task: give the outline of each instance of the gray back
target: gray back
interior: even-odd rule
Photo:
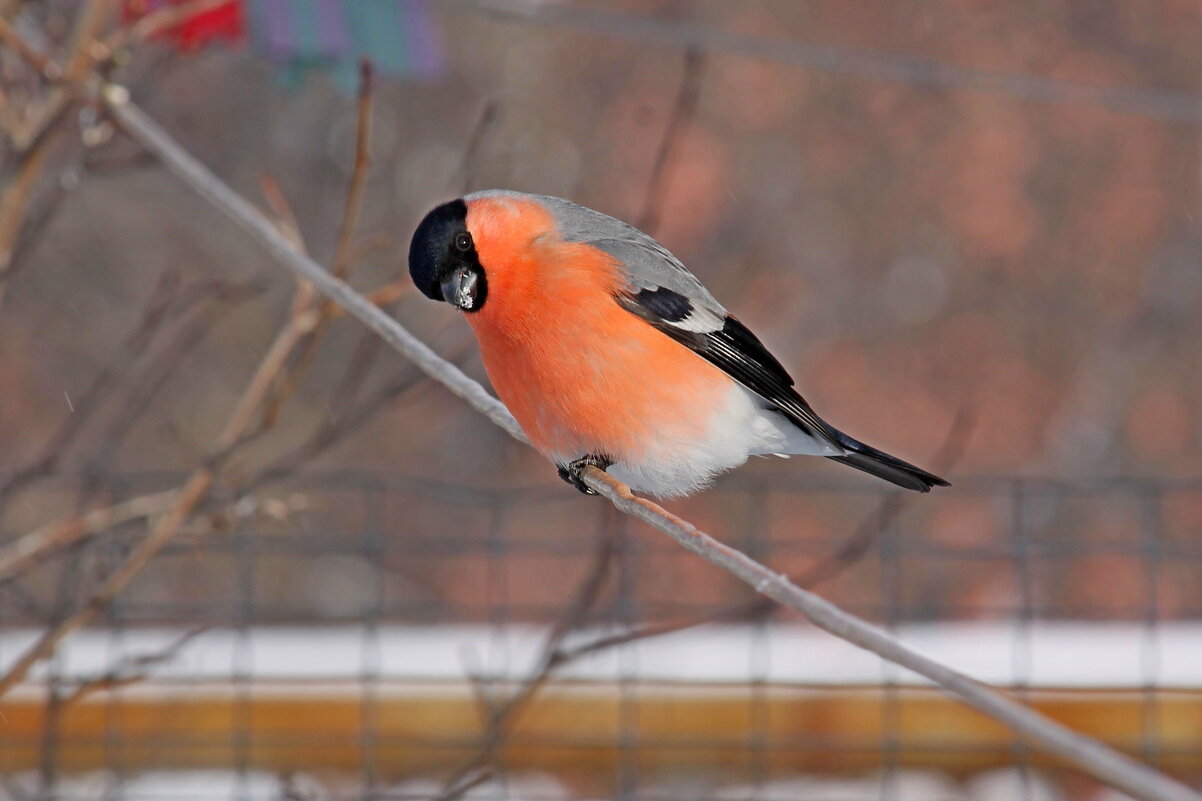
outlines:
[[[466,195],[467,200],[482,197],[508,196],[520,199],[533,199],[546,207],[555,219],[562,237],[568,241],[587,243],[613,256],[625,268],[631,288],[635,290],[666,288],[689,299],[694,307],[708,310],[721,318],[726,316],[725,309],[674,255],[648,235],[617,219],[561,198],[502,190],[487,190]]]

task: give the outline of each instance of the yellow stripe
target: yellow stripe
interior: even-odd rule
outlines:
[[[754,765],[776,771],[858,771],[880,767],[888,741],[895,741],[894,764],[965,772],[1014,762],[1014,741],[1005,728],[927,688],[901,688],[888,695],[879,687],[826,689],[767,688],[756,697],[744,686],[642,685],[623,694],[613,684],[567,683],[548,687],[522,716],[504,755],[510,769],[559,770],[582,776],[612,775],[623,756],[618,745],[628,742],[644,769],[675,768],[735,771]],[[377,688],[375,701],[360,699],[361,685],[298,684],[259,689],[212,685],[199,693],[183,687],[136,688],[111,696],[91,696],[58,714],[55,761],[65,772],[119,766],[125,770],[247,767],[268,770],[359,770],[372,763],[384,778],[449,769],[472,754],[482,729],[475,690],[462,685],[386,684]],[[1139,756],[1145,734],[1152,734],[1162,753],[1157,765],[1173,772],[1202,770],[1202,690],[1160,690],[1150,718],[1144,694],[1133,690],[1030,691],[1034,706],[1057,720]],[[25,696],[0,705],[0,773],[36,768],[47,719],[45,702]]]

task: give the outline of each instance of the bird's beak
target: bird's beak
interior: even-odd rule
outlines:
[[[445,301],[461,310],[471,310],[476,305],[479,279],[477,274],[473,271],[461,267],[454,270],[441,284],[441,291]]]

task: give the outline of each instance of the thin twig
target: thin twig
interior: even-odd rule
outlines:
[[[295,248],[257,209],[214,176],[209,170],[184,150],[129,99],[128,93],[121,87],[110,84],[102,91],[103,100],[115,119],[127,133],[138,141],[217,208],[266,248],[269,254],[301,278],[312,282],[320,291],[362,322],[428,374],[435,377],[517,439],[527,441],[519,426],[503,405],[478,383],[453,366],[384,312]]]
[[[31,202],[20,228],[20,234],[15,240],[10,251],[7,255],[8,261],[5,275],[7,281],[11,282],[22,266],[28,255],[33,251],[40,239],[63,206],[66,200],[78,185],[78,171],[83,168],[81,161],[73,159],[59,173],[58,177],[45,192],[39,194],[37,205]]]
[[[115,0],[88,0],[77,16],[65,67],[57,71],[60,76],[40,107],[30,130],[14,132],[13,146],[19,160],[18,172],[0,199],[0,303],[2,303],[9,279],[18,237],[21,232],[34,186],[44,171],[52,141],[67,110],[76,87],[90,71],[93,63],[92,40],[108,19],[115,5]],[[7,25],[0,27],[0,36],[45,76],[56,74],[51,61],[23,40],[12,27]]]
[[[600,635],[560,650],[556,666],[561,668],[591,654],[612,648],[726,620],[760,619],[780,607],[777,602],[765,596],[757,595],[750,600],[735,604],[711,613],[689,619],[648,624],[609,634]],[[789,579],[804,589],[812,589],[838,575],[862,558],[872,544],[897,518],[914,495],[904,496],[892,492],[872,514],[865,518],[852,535],[832,554],[804,572]],[[975,416],[965,407],[954,419],[937,454],[931,461],[932,469],[940,473],[948,471],[959,461],[974,425]]]
[[[695,114],[700,93],[701,81],[705,59],[704,51],[695,47],[686,48],[679,89],[661,141],[649,179],[642,211],[635,226],[654,235],[659,225],[660,210],[669,165],[680,135],[687,127]]]
[[[0,551],[0,584],[18,574],[31,562],[53,551],[63,549],[96,533],[131,521],[155,516],[166,512],[176,500],[177,490],[171,490],[134,498],[115,505],[92,511],[48,524],[24,535],[5,545]]]
[[[374,85],[372,61],[364,58],[360,64],[360,81],[356,105],[356,135],[353,164],[344,211],[339,227],[333,265],[333,274],[340,278],[346,279],[352,265],[351,258],[353,244],[370,168],[372,109]],[[327,301],[326,305],[333,307],[333,301]]]
[[[207,281],[197,285],[195,291],[187,291],[172,322],[173,329],[160,337],[161,343],[137,365],[109,403],[117,412],[99,432],[96,438],[98,446],[83,459],[82,473],[87,476],[99,476],[114,457],[127,435],[154,403],[160,392],[183,365],[190,354],[211,333],[222,316],[231,312],[240,304],[259,295],[262,287],[249,284],[233,284]]]
[[[16,174],[5,189],[0,201],[0,302],[2,304],[10,277],[18,238],[21,232],[33,190],[45,167],[53,137],[48,136],[40,140],[33,150],[23,155]]]
[[[412,389],[423,385],[427,376],[418,369],[403,373],[372,394],[348,409],[341,409],[337,419],[324,418],[307,439],[288,452],[279,456],[274,462],[243,482],[238,490],[243,493],[269,482],[276,482],[288,477],[369,421],[378,412]],[[452,363],[458,364],[466,359],[469,351],[468,347],[461,347],[449,357]],[[350,377],[363,368],[355,367],[355,358],[340,385],[352,385]],[[334,397],[349,397],[349,393],[336,392]]]
[[[120,378],[143,353],[166,321],[166,312],[176,299],[179,288],[178,274],[166,271],[161,275],[157,286],[151,293],[138,323],[117,350],[117,358],[111,360],[95,377],[87,389],[74,400],[71,413],[66,415],[55,432],[47,438],[39,454],[23,466],[13,471],[0,480],[0,508],[12,492],[53,471],[72,442],[84,428],[89,419]]]
[[[180,291],[171,290],[172,278],[165,278],[151,297],[139,323],[126,339],[112,362],[100,372],[73,405],[73,414],[68,415],[38,456],[0,482],[0,506],[4,505],[13,493],[59,468],[69,449],[103,404],[118,411],[99,436],[97,450],[84,458],[82,474],[86,477],[98,476],[130,429],[150,406],[166,381],[183,364],[190,351],[211,331],[218,316],[256,293],[255,287],[209,280],[196,281]],[[168,324],[175,324],[175,330],[159,336],[160,330]],[[73,518],[68,518],[60,525],[71,528]]]
[[[210,630],[212,625],[204,625],[192,629],[179,636],[165,647],[157,652],[125,658],[102,674],[80,680],[77,686],[61,700],[61,706],[67,707],[96,692],[110,691],[145,681],[153,668],[175,659],[179,652],[198,636]]]
[[[42,659],[51,655],[62,640],[76,630],[88,624],[103,611],[171,537],[193,508],[205,495],[213,480],[212,472],[203,468],[194,473],[182,490],[174,497],[170,508],[154,527],[150,535],[138,544],[119,568],[107,578],[84,606],[54,627],[44,632],[12,665],[0,680],[0,698],[26,677],[29,671]]]
[[[97,54],[93,45],[95,40],[99,39],[99,33],[114,13],[118,4],[118,0],[89,0],[80,12],[72,36],[72,40],[62,73],[62,81],[68,85],[81,83],[91,70]]]
[[[48,81],[58,81],[62,76],[62,70],[53,60],[31,45],[21,36],[17,32],[8,20],[0,15],[0,41],[11,48],[37,71]]]
[[[583,476],[585,482],[620,510],[671,536],[682,546],[738,577],[756,590],[802,613],[814,624],[843,639],[932,680],[947,693],[1003,723],[1028,741],[1144,801],[1202,801],[1202,797],[1177,781],[1041,715],[999,692],[915,651],[889,633],[850,614],[814,594],[800,588],[743,553],[720,542],[648,500],[633,496],[628,488],[604,472],[590,467]],[[312,282],[317,289],[341,305],[442,384],[516,438],[526,441],[517,423],[500,402],[475,381],[445,360],[346,284],[297,251],[254,207],[237,195],[129,101],[128,92],[109,86],[102,93],[107,106],[126,131],[159,157],[171,171],[253,237],[284,267]]]
[[[26,153],[39,146],[41,141],[65,116],[73,100],[79,93],[103,49],[94,46],[101,30],[107,23],[115,9],[118,0],[89,0],[77,14],[65,60],[65,66],[60,67],[60,77],[55,80],[45,100],[39,107],[32,127],[14,140],[14,146],[18,153]],[[30,63],[45,75],[47,71],[46,64],[36,61]]]
[[[19,657],[0,680],[0,698],[24,678],[37,662],[53,653],[59,642],[77,629],[89,623],[104,610],[171,538],[209,491],[216,477],[215,466],[203,465],[195,470],[178,493],[164,516],[153,527],[151,533],[134,548],[119,568],[105,580],[85,605],[60,623],[47,631]],[[273,342],[216,440],[215,456],[223,455],[236,444],[253,419],[254,412],[269,388],[276,372],[282,368],[289,352],[306,329],[291,318]]]
[[[163,517],[159,519],[148,536],[137,545],[121,565],[101,585],[84,606],[46,632],[18,658],[0,680],[0,698],[24,678],[36,663],[53,653],[59,642],[100,614],[173,536],[207,494],[215,479],[220,462],[241,439],[252,423],[256,412],[296,344],[312,327],[317,318],[310,315],[292,315],[267,351],[219,435],[210,461],[195,469]]]
[[[374,88],[372,63],[365,58],[360,65],[360,84],[357,98],[356,135],[352,173],[348,184],[346,201],[338,232],[333,264],[333,274],[342,279],[347,278],[354,264],[354,237],[363,201],[370,165],[370,144],[373,92]],[[264,413],[264,421],[268,426],[274,422],[281,406],[293,392],[297,384],[311,366],[321,340],[338,307],[332,300],[324,299],[321,304],[318,321],[301,349],[293,368],[283,375],[267,404]]]
[[[614,556],[614,536],[607,516],[597,536],[596,549],[591,566],[577,587],[566,607],[548,634],[538,663],[531,673],[505,701],[490,710],[479,749],[445,781],[443,792],[434,801],[455,801],[479,782],[481,776],[488,777],[494,772],[490,766],[495,760],[497,752],[511,733],[514,723],[563,661],[563,643],[572,632],[580,627],[589,611],[594,607],[607,578]]]
[[[288,359],[298,345],[323,321],[333,317],[338,307],[331,304],[328,316],[315,307],[316,298],[311,282],[298,278],[298,287],[289,319],[268,350],[217,440],[216,447],[207,462],[195,470],[164,516],[155,526],[149,536],[138,544],[124,562],[101,586],[85,606],[45,633],[16,662],[0,680],[0,697],[24,678],[33,665],[53,652],[59,642],[73,631],[89,622],[113,600],[145,565],[172,537],[209,491],[223,462],[234,448],[244,443],[257,432],[250,429],[256,412],[287,371]],[[40,536],[22,542],[25,546],[13,557],[11,570],[17,569],[39,554],[94,532],[95,528],[82,527],[76,522],[67,521],[35,533]],[[295,220],[279,192],[266,192],[283,223],[276,228],[290,239],[294,249],[303,246]],[[385,287],[379,296],[385,301],[400,296],[401,290],[396,287]],[[348,229],[353,230],[357,206],[348,213]],[[91,521],[101,526],[107,518],[99,513]],[[265,190],[275,188],[273,183],[265,182]],[[361,184],[351,194],[363,191]],[[344,251],[350,253],[349,239]],[[271,426],[270,419],[261,429]]]
[[[260,187],[272,213],[276,227],[291,241],[294,247],[303,252],[308,252],[297,219],[293,210],[274,176],[264,172],[260,177]]]

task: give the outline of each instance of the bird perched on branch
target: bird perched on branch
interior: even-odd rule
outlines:
[[[666,497],[684,495],[704,487],[715,475],[744,463],[751,454],[813,454],[841,462],[908,489],[924,492],[947,481],[843,434],[818,417],[793,386],[795,382],[753,333],[731,315],[667,249],[639,230],[606,215],[559,198],[495,190],[470,194],[432,209],[415,230],[409,253],[409,269],[416,286],[427,296],[460,309],[476,334],[485,368],[496,391],[538,450],[558,465],[560,476],[587,493],[581,473],[588,464],[607,470],[635,490]]]

